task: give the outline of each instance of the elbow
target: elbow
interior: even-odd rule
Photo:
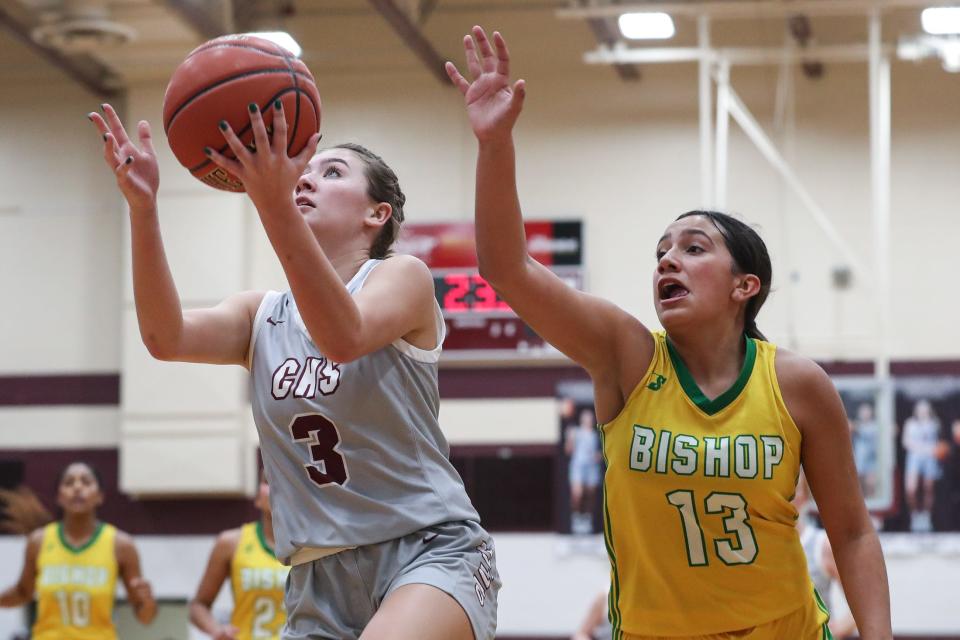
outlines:
[[[170,361],[175,359],[175,351],[168,345],[158,340],[156,336],[151,334],[143,334],[142,340],[149,353],[154,359],[164,361]]]
[[[364,355],[359,348],[341,344],[322,351],[330,361],[340,364],[346,364],[358,359]]]
[[[500,289],[508,282],[512,279],[511,272],[514,271],[505,265],[500,265],[488,260],[478,259],[478,270],[480,277],[496,290]]]

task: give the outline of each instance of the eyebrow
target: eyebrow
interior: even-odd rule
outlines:
[[[686,229],[682,231],[681,230],[680,235],[701,235],[705,238],[711,242],[713,242],[709,235],[705,232],[698,229]],[[670,233],[666,233],[660,238],[657,243],[658,245],[666,239],[670,237]]]
[[[334,163],[338,163],[343,165],[348,168],[351,168],[347,161],[341,158],[335,157],[331,158],[326,158],[320,161],[318,168],[322,167],[326,165]],[[311,170],[308,164],[301,175],[305,175]]]

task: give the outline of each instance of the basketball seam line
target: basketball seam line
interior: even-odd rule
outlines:
[[[252,50],[272,56],[286,59],[288,56],[285,51],[277,52],[258,47],[252,44],[241,44],[224,42],[212,44],[208,46],[202,46],[190,53],[186,59],[187,60],[200,53],[219,48],[239,48]]]
[[[259,75],[264,75],[278,73],[287,73],[291,71],[289,65],[285,68],[271,68],[245,72],[222,79],[213,84],[208,86],[186,99],[174,112],[164,126],[165,133],[169,133],[170,128],[179,114],[192,102],[201,96],[225,84],[238,79]],[[294,75],[306,75],[299,71],[293,70]]]
[[[271,104],[276,99],[290,92],[296,92],[298,98],[298,102],[296,114],[297,119],[294,124],[294,129],[287,146],[288,153],[295,137],[296,131],[299,121],[299,100],[300,96],[306,93],[305,90],[295,87],[288,87],[271,97],[267,104]],[[206,159],[199,164],[187,169],[192,173],[204,168],[213,162],[209,159]],[[249,124],[235,132],[238,137],[242,137],[246,132],[250,130],[251,125]],[[229,145],[225,143],[216,150],[222,154],[228,149]],[[315,113],[319,114],[319,108],[313,104]],[[311,101],[312,105],[312,98],[307,96]]]

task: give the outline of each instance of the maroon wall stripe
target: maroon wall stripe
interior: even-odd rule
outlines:
[[[104,484],[105,502],[98,511],[99,517],[132,534],[162,535],[167,534],[213,534],[257,518],[259,513],[248,498],[217,497],[150,499],[137,500],[119,492],[118,475],[119,449],[75,449],[71,450],[21,450],[0,452],[0,467],[23,465],[21,478],[7,478],[7,486],[21,484],[31,489],[55,518],[60,515],[56,505],[57,481],[61,470],[72,461],[84,461],[94,466],[101,474]],[[171,474],[177,473],[177,469],[170,469]]]
[[[115,406],[119,404],[120,392],[120,377],[118,373],[105,374],[75,374],[12,376],[0,376],[0,406],[109,405]]]
[[[560,381],[589,379],[585,371],[575,365],[550,367],[456,368],[441,368],[439,374],[439,387],[442,399],[483,399],[553,397]],[[120,393],[120,375],[116,373],[94,374],[0,376],[0,406],[119,405]],[[900,361],[891,363],[892,374],[902,376],[943,375],[960,375],[960,360]],[[872,375],[874,363],[865,361],[825,361],[820,363],[830,375]]]

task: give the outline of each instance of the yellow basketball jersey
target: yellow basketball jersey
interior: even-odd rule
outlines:
[[[748,628],[772,621],[806,605],[814,594],[795,524],[798,513],[791,503],[800,469],[801,435],[783,403],[774,368],[775,345],[748,338],[744,366],[734,386],[713,400],[705,398],[664,333],[654,333],[655,352],[646,376],[632,393],[620,414],[601,428],[607,470],[604,495],[605,537],[612,568],[610,606],[615,640],[635,636],[694,636]]]
[[[260,521],[242,525],[240,538],[231,563],[231,581],[234,599],[234,608],[230,623],[239,630],[238,640],[280,640],[280,631],[286,618],[283,600],[286,577],[289,570],[276,559],[273,549],[268,545]]]
[[[116,530],[112,525],[100,523],[89,541],[81,547],[74,547],[65,540],[62,522],[46,525],[37,562],[36,594],[37,600],[37,616],[32,635],[33,640],[112,640],[117,637],[112,617],[118,568],[114,546]]]

